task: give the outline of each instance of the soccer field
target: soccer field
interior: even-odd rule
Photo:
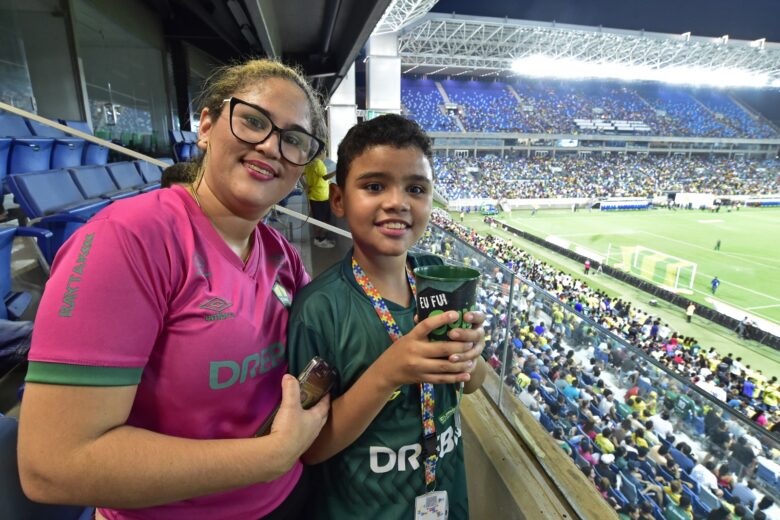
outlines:
[[[611,264],[619,262],[620,246],[642,246],[699,264],[692,299],[711,307],[723,309],[723,304],[746,311],[755,316],[780,324],[780,209],[760,208],[743,208],[739,211],[713,213],[699,211],[667,210],[607,212],[595,211],[540,211],[532,217],[529,211],[516,211],[511,214],[504,213],[498,217],[509,224],[543,238],[555,236],[605,256],[610,249]],[[710,290],[710,282],[716,274],[722,282],[714,297]],[[721,240],[721,251],[713,250],[717,240]]]

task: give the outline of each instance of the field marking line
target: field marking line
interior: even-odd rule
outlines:
[[[780,258],[764,257],[765,256],[755,255],[744,253],[730,252],[726,254],[733,255],[744,256],[744,257],[764,260],[770,262],[775,262],[780,264]]]
[[[668,237],[647,231],[639,230],[636,232],[646,234],[665,240],[682,244],[710,252],[714,250],[711,248],[698,245],[688,242]],[[759,266],[771,269],[777,268],[776,266],[764,264],[753,260],[749,260],[742,258],[735,258],[735,260],[740,260],[746,262],[752,263]],[[725,256],[732,257],[732,254],[719,251],[720,256]]]
[[[774,304],[770,305],[767,305],[751,307],[747,307],[744,309],[748,310],[765,309],[767,308],[780,307],[780,304]]]

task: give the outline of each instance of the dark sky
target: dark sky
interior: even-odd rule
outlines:
[[[440,0],[431,10],[437,12],[543,21],[555,21],[582,25],[651,31],[677,34],[689,31],[695,36],[721,36],[728,33],[734,39],[753,40],[766,37],[767,41],[780,42],[780,0]]]

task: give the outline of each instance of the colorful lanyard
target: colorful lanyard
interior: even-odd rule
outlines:
[[[433,385],[428,383],[420,383],[420,388],[423,437],[423,442],[422,446],[424,461],[426,491],[432,491],[435,487],[435,476],[438,457],[436,446],[436,433],[434,417],[434,408],[435,402]],[[352,266],[355,279],[366,295],[371,301],[378,316],[385,327],[393,343],[402,337],[401,331],[389,310],[386,303],[353,256]],[[416,284],[411,272],[407,269],[406,274],[413,296],[416,296]]]

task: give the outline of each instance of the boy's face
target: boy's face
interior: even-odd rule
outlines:
[[[346,218],[353,237],[355,249],[367,257],[405,255],[408,250],[422,235],[428,223],[432,209],[433,191],[432,169],[428,160],[419,148],[413,146],[401,148],[385,145],[370,147],[352,160],[343,188],[336,186],[332,193],[332,209],[337,216]]]

